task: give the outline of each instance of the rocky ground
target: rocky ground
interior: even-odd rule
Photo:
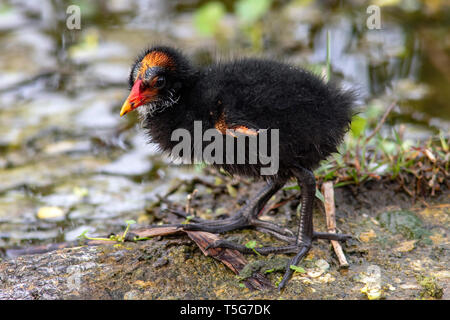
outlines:
[[[281,277],[288,255],[268,256],[246,255],[249,265],[237,276],[219,261],[204,255],[196,245],[187,236],[181,235],[154,238],[150,240],[112,245],[84,246],[72,247],[44,253],[3,259],[0,263],[0,299],[369,299],[450,299],[449,285],[450,281],[448,231],[450,207],[448,189],[436,197],[413,201],[409,196],[395,190],[394,185],[387,182],[370,182],[359,188],[336,188],[337,224],[340,232],[352,234],[355,238],[349,241],[343,246],[345,254],[350,265],[349,269],[340,269],[338,261],[329,242],[322,240],[316,242],[285,290],[280,293],[275,287]],[[265,213],[264,219],[288,225],[294,230],[296,221],[295,208],[298,202],[294,199],[291,203]],[[271,245],[278,242],[267,235],[253,230],[244,230],[226,234],[221,237],[245,244],[253,240],[259,245]],[[248,290],[241,280],[256,270],[264,274],[275,288],[266,290]],[[211,218],[205,209],[211,205],[212,197],[199,195],[192,203],[199,215]],[[318,230],[325,230],[325,219],[321,203],[317,201],[315,216],[315,225]],[[217,203],[228,201],[223,206],[231,211],[239,206],[229,199],[229,194],[215,196]],[[149,214],[155,223],[167,220],[173,221],[176,217],[165,217],[156,207]],[[239,184],[235,189],[241,197],[256,190],[259,184],[246,188]],[[276,199],[272,199],[272,203],[279,203],[299,192],[289,189]]]

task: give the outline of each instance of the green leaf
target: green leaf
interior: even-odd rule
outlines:
[[[354,116],[352,120],[351,127],[351,129],[352,135],[356,138],[360,137],[361,135],[364,131],[366,127],[367,121],[368,120],[359,116]]]
[[[282,277],[278,277],[280,278],[275,282],[275,285],[277,288],[282,280]]]
[[[198,9],[197,10],[194,15],[194,25],[198,32],[203,35],[207,36],[211,36],[215,34],[219,27],[220,21],[225,14],[226,10],[224,4],[220,2],[214,1],[205,4]]]
[[[256,250],[255,249],[257,245],[257,242],[254,240],[248,242],[244,245],[248,248],[251,249],[259,256],[262,255]]]
[[[255,240],[251,240],[253,241],[248,241],[245,245],[246,247],[252,249],[256,247],[257,243]]]
[[[255,22],[261,18],[270,8],[273,0],[239,0],[235,6],[235,12],[241,22],[245,24],[249,25]]]
[[[137,222],[134,220],[127,220],[124,222],[128,225],[136,224]]]
[[[236,188],[234,188],[231,184],[227,184],[227,186],[226,184],[227,190],[231,197],[236,198],[237,196],[237,192]]]
[[[334,185],[334,188],[342,187],[350,184],[354,184],[354,181],[343,181],[345,182],[341,182]]]
[[[317,187],[316,189],[315,196],[324,203],[325,203],[325,200],[323,195],[319,189]]]
[[[290,265],[290,269],[294,270],[295,272],[302,273],[306,273],[306,270],[303,268],[298,266],[292,265]]]
[[[292,190],[300,190],[300,187],[297,185],[293,185],[295,186],[288,186],[283,188],[283,190],[287,190],[285,191]]]
[[[192,215],[188,215],[185,220],[185,221],[182,222],[182,224],[188,224],[190,221],[191,220],[196,216]]]
[[[80,240],[87,239],[87,236],[86,235],[89,230],[86,230],[82,232],[77,238],[82,239]]]

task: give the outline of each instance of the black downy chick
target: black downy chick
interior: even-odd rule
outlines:
[[[233,141],[244,135],[245,161],[237,162],[240,151],[235,144],[232,150],[224,148],[224,155],[211,164],[230,173],[266,180],[267,185],[232,217],[223,220],[205,221],[181,225],[184,229],[221,233],[237,229],[251,227],[265,230],[279,239],[286,241],[288,245],[281,247],[269,247],[256,249],[260,254],[281,253],[296,253],[288,265],[279,287],[283,288],[292,276],[291,265],[297,265],[310,249],[314,239],[347,240],[349,235],[314,232],[312,216],[316,185],[313,169],[337,149],[350,125],[355,99],[353,92],[343,90],[331,83],[325,83],[322,79],[303,69],[271,60],[245,58],[225,63],[217,63],[204,68],[193,66],[178,50],[168,47],[158,46],[149,49],[139,56],[133,66],[129,77],[130,93],[121,110],[121,116],[137,108],[141,119],[152,141],[157,144],[163,152],[170,153],[180,141],[172,139],[172,133],[178,129],[183,129],[194,137],[195,129],[194,122],[201,123],[201,133],[213,128],[226,143],[227,139]],[[291,178],[295,178],[301,188],[301,210],[297,235],[285,228],[257,219],[265,204]],[[261,149],[259,141],[272,141],[271,137],[275,130],[278,135],[278,145],[269,144],[265,153],[277,156],[277,170],[263,175],[261,170],[266,164],[258,156]],[[252,249],[222,239],[212,246],[235,249],[245,253],[253,253]],[[191,140],[190,151],[179,155],[188,160],[195,160],[195,143],[204,151],[209,142]],[[258,141],[256,149],[249,142],[252,137]],[[250,162],[252,152],[258,160]]]

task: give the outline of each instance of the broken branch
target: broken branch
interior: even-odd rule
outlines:
[[[329,233],[336,233],[335,205],[334,200],[334,190],[332,182],[324,182],[322,185],[322,192],[324,196],[325,202],[324,201],[325,208],[327,228]],[[335,240],[331,240],[332,245],[336,254],[338,258],[339,262],[341,268],[347,268],[349,265],[344,254],[341,244]]]

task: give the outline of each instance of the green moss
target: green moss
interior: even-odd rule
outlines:
[[[284,257],[277,257],[269,257],[268,259],[258,260],[249,263],[243,268],[239,274],[239,278],[243,280],[252,276],[255,272],[270,273],[277,271],[284,271],[287,263],[289,259]]]
[[[378,216],[381,226],[387,229],[392,233],[400,233],[405,237],[409,239],[421,239],[429,235],[429,231],[423,228],[423,223],[417,215],[411,211],[403,210],[398,211],[390,211],[384,212]]]
[[[421,285],[423,289],[420,294],[422,298],[423,297],[429,296],[437,299],[441,299],[443,295],[443,289],[438,283],[436,278],[432,277],[421,277],[423,278],[417,280],[419,280],[420,287]]]

